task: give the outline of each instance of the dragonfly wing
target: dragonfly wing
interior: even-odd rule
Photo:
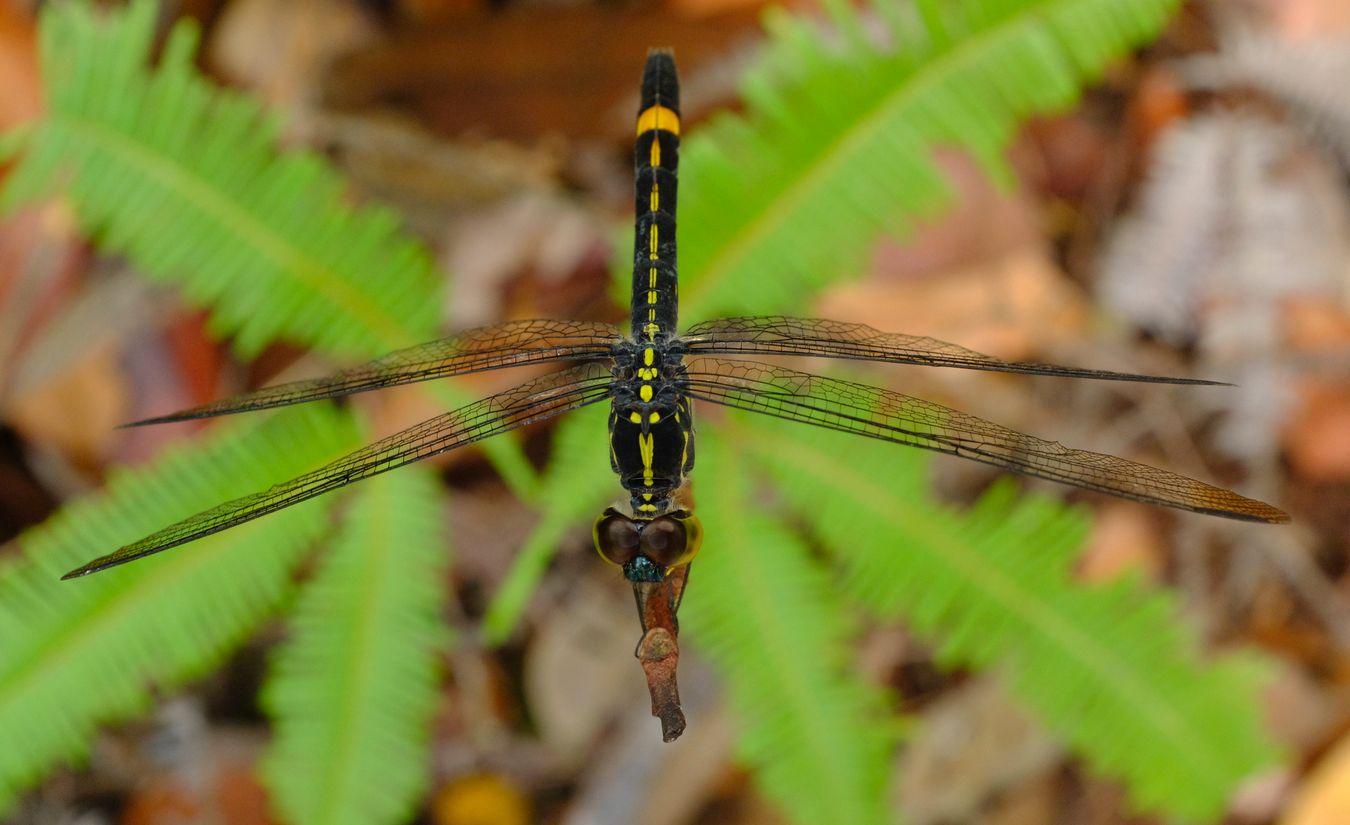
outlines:
[[[585,364],[535,380],[429,420],[370,445],[307,474],[194,515],[71,571],[62,578],[78,577],[127,562],[234,527],[251,520],[392,469],[602,400],[610,395],[611,370],[603,364]]]
[[[1075,368],[1029,362],[1009,362],[933,338],[881,332],[865,324],[775,316],[749,316],[712,320],[695,325],[682,336],[690,353],[731,355],[762,354],[821,357],[956,368],[1012,373],[1153,383],[1219,385],[1224,383],[1197,379],[1164,377]]]
[[[856,383],[816,376],[773,365],[702,357],[687,360],[687,394],[696,399],[975,460],[1007,470],[1148,503],[1243,520],[1285,523],[1289,516],[1268,504],[1171,472],[1110,455],[1069,448],[1058,443],[1037,438],[928,401]]]
[[[258,410],[359,393],[382,388],[508,367],[566,360],[584,361],[608,358],[613,345],[622,337],[615,326],[598,322],[529,320],[508,322],[475,329],[450,337],[396,351],[374,360],[322,378],[293,382],[266,388],[164,416],[139,421],[127,426],[165,423]]]

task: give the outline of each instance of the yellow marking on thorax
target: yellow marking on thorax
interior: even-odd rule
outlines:
[[[644,365],[649,367],[654,364],[654,350],[650,347],[644,349],[643,356],[643,361]]]
[[[640,399],[644,402],[650,402],[653,397],[653,388],[648,384],[643,384],[639,390]]]
[[[660,416],[659,412],[654,411],[650,413],[649,419],[649,423],[655,424],[660,422]]]
[[[680,119],[678,114],[674,111],[658,104],[650,107],[639,114],[637,123],[636,134],[641,135],[653,130],[663,130],[678,136],[680,132]]]
[[[630,421],[635,424],[640,424],[642,420],[640,413],[636,411],[632,411],[630,415]]]
[[[643,466],[643,484],[650,487],[654,480],[654,470],[653,466],[654,456],[654,433],[643,434],[638,433],[638,440],[641,459]]]

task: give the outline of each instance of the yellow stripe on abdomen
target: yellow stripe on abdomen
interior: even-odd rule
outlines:
[[[653,130],[661,130],[669,132],[678,136],[680,132],[680,118],[676,112],[666,107],[659,105],[654,105],[641,112],[638,118],[636,132],[639,136]]]

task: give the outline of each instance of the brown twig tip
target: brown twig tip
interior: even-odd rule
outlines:
[[[684,731],[686,722],[681,708],[676,677],[679,657],[678,643],[674,635],[665,627],[653,627],[646,632],[639,643],[636,653],[646,676],[652,703],[652,715],[660,719],[665,743],[674,742]]]

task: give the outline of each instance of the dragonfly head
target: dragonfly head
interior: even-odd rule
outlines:
[[[701,548],[702,532],[701,524],[693,514],[682,509],[652,518],[632,518],[611,507],[598,517],[593,527],[593,537],[596,549],[605,560],[622,568],[626,579],[635,584],[642,582],[661,582],[675,569],[689,564]]]

